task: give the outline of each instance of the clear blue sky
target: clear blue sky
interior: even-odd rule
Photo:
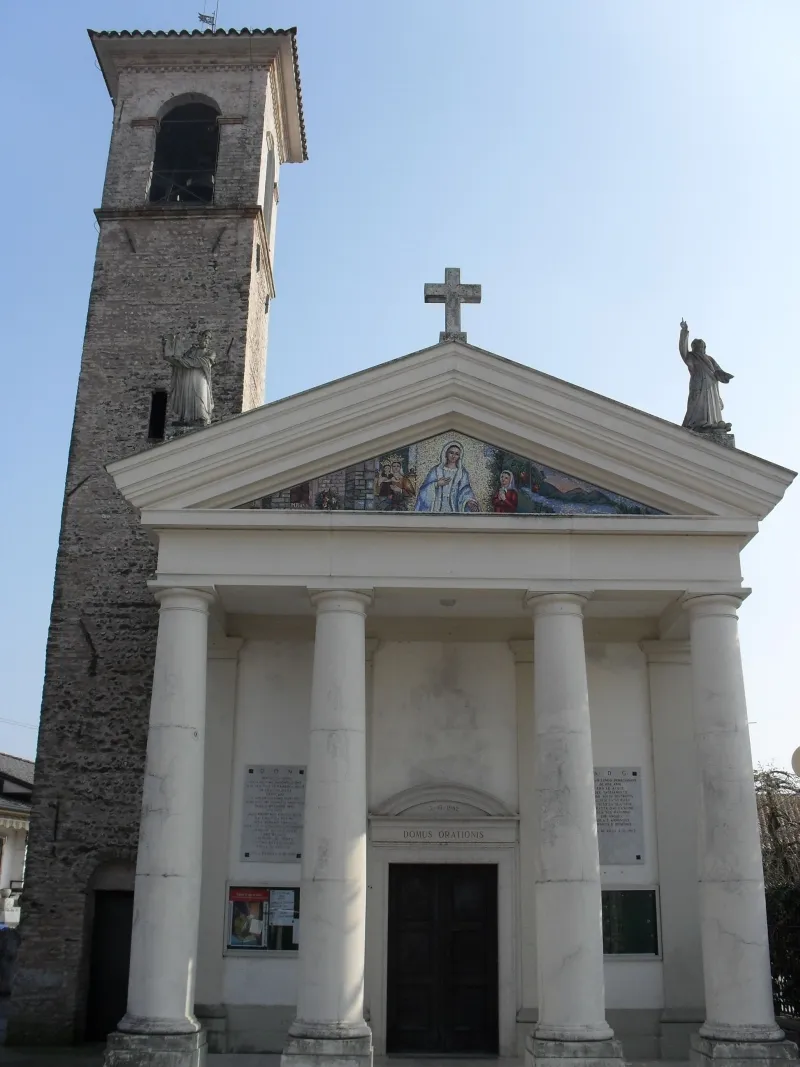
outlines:
[[[495,0],[254,2],[221,0],[220,26],[297,26],[311,160],[283,168],[267,387],[271,400],[435,343],[442,309],[423,305],[422,286],[457,264],[465,281],[483,283],[483,304],[464,311],[471,342],[676,422],[684,415],[688,376],[675,347],[681,316],[734,378],[723,394],[739,447],[797,470],[800,333],[800,4],[795,0]],[[2,188],[2,333],[5,356],[0,564],[5,602],[0,645],[0,716],[36,724],[64,476],[96,235],[92,209],[99,205],[112,111],[84,29],[193,27],[201,0],[42,1],[3,8],[5,52],[0,72],[5,125]],[[741,613],[755,759],[785,765],[800,740],[797,697],[800,489],[794,487],[744,555],[745,581],[756,589]],[[36,731],[0,723],[0,750],[33,755]]]

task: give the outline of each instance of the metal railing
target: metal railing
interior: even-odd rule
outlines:
[[[213,199],[215,180],[214,171],[207,168],[197,169],[153,170],[151,177],[148,199],[150,203],[211,203]]]

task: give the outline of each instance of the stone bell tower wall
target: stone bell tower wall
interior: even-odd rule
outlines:
[[[8,1027],[9,1043],[61,1044],[84,1038],[93,904],[92,878],[103,863],[135,862],[157,617],[156,606],[146,584],[155,569],[155,546],[141,533],[137,515],[116,491],[105,465],[149,447],[148,428],[152,393],[169,387],[170,373],[162,355],[161,336],[176,332],[187,338],[209,329],[218,360],[213,372],[214,420],[224,419],[263,402],[268,298],[273,295],[272,254],[264,227],[263,202],[270,144],[276,145],[275,183],[280,160],[299,161],[305,156],[300,105],[293,32],[250,34],[91,35],[115,106],[103,202],[97,213],[99,232],[71,439],[49,632],[19,954]],[[148,203],[147,198],[158,121],[178,97],[181,102],[213,102],[219,112],[220,144],[212,204]]]

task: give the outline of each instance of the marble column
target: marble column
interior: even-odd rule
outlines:
[[[535,888],[538,965],[538,1022],[526,1043],[526,1064],[548,1064],[619,1065],[622,1052],[605,1017],[600,878],[595,806],[593,764],[582,612],[585,598],[575,594],[530,595],[527,602],[534,615],[534,703],[536,746],[535,773],[539,805],[538,870]]]
[[[160,605],[137,861],[127,1011],[114,1034],[109,1035],[105,1067],[195,1067],[205,1062],[206,1038],[193,1012],[201,884],[204,777],[204,746],[208,611],[213,595],[197,589],[171,588],[155,593]]]
[[[690,621],[692,694],[701,796],[699,859],[700,917],[707,1020],[692,1040],[692,1060],[698,1062],[721,1058],[753,1062],[753,1056],[780,1059],[796,1057],[796,1045],[782,1041],[783,1032],[776,1024],[773,1009],[761,851],[737,619],[740,598],[730,595],[710,595],[687,598],[685,605]]]
[[[307,771],[302,876],[297,1017],[290,1028],[282,1059],[283,1067],[329,1064],[336,1067],[365,1067],[372,1062],[372,1034],[364,1019],[367,812],[366,775],[365,613],[371,598],[365,593],[347,590],[316,593],[312,598],[317,614],[311,698],[310,739]]]

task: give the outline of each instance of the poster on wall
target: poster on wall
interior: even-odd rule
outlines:
[[[278,927],[292,927],[295,920],[295,889],[271,889],[269,920],[271,925]]]
[[[229,918],[228,941],[229,947],[259,949],[264,948],[265,927],[269,908],[269,890],[265,888],[231,887],[229,891]]]
[[[272,951],[298,951],[299,912],[299,887],[279,888],[242,886],[230,886],[228,892],[227,944],[228,949]]]
[[[595,798],[600,866],[642,865],[645,861],[645,848],[640,767],[594,767]]]
[[[250,765],[245,768],[240,860],[247,862],[299,862],[302,857],[302,838],[305,792],[305,767],[292,765]]]

